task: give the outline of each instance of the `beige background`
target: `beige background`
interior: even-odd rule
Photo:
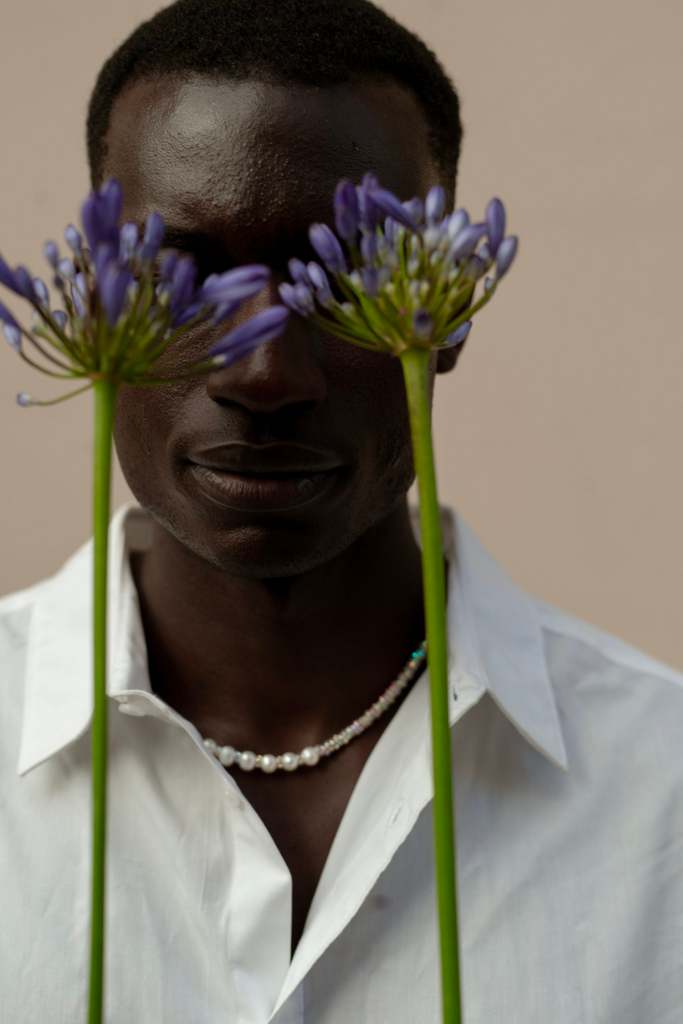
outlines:
[[[380,5],[422,36],[445,64],[460,93],[465,134],[457,200],[478,220],[492,194],[505,199],[511,231],[521,235],[519,260],[495,300],[478,318],[457,370],[437,391],[436,434],[440,489],[517,582],[547,600],[606,629],[678,668],[683,668],[683,473],[681,469],[683,347],[679,319],[683,243],[682,6],[679,0],[489,0],[482,4],[450,0],[386,0]],[[88,93],[101,63],[138,22],[161,6],[154,0],[59,0],[24,0],[3,5],[0,44],[0,251],[12,262],[25,262],[42,275],[42,243],[75,216],[87,186],[83,127]],[[18,390],[56,398],[60,387],[23,364],[6,346],[0,350],[0,436],[2,440],[0,530],[0,594],[18,589],[52,573],[90,533],[90,394],[50,409],[20,409],[14,402]],[[131,497],[117,468],[112,507]]]

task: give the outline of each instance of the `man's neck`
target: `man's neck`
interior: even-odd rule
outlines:
[[[398,674],[414,648],[424,637],[420,554],[410,524],[406,503],[334,560],[314,570],[292,578],[263,580],[234,577],[198,558],[155,522],[151,550],[133,557],[131,563],[140,601],[147,644],[152,689],[205,735],[240,749],[282,752],[322,741],[362,713]]]

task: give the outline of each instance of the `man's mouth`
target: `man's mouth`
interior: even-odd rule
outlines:
[[[191,457],[191,472],[201,490],[213,500],[236,510],[249,511],[274,511],[287,509],[312,501],[331,489],[342,473],[343,467],[333,456],[307,448],[287,444],[261,445],[231,444],[199,452]]]

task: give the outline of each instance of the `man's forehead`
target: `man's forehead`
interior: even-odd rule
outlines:
[[[419,103],[409,90],[393,80],[369,81],[326,88],[217,79],[197,75],[186,79],[165,77],[134,82],[115,102],[108,134],[104,176],[117,176],[125,189],[126,216],[141,220],[154,207],[179,224],[213,223],[225,217],[250,225],[292,219],[298,230],[300,219],[330,219],[335,183],[344,175],[358,181],[366,170],[375,170],[383,184],[405,198],[425,192],[438,178],[429,147],[427,122]]]

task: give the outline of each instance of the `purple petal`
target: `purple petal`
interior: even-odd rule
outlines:
[[[44,256],[48,263],[55,269],[56,269],[59,258],[59,254],[58,249],[54,241],[47,241],[44,246]]]
[[[138,255],[140,260],[145,262],[154,260],[158,252],[164,237],[165,227],[163,219],[157,211],[152,211],[147,220],[143,240],[138,250]]]
[[[122,227],[120,233],[120,238],[119,257],[122,262],[127,262],[133,257],[137,243],[138,243],[139,233],[137,225],[131,222],[126,222]]]
[[[46,284],[39,278],[34,278],[33,283],[34,291],[39,304],[44,307],[49,307],[49,294]]]
[[[310,242],[316,253],[331,273],[335,274],[344,272],[346,268],[346,260],[340,242],[327,224],[314,223],[310,226],[308,234]]]
[[[448,219],[447,226],[447,234],[450,240],[454,240],[469,223],[469,217],[467,213],[464,209],[459,209],[452,214]]]
[[[174,313],[179,313],[181,309],[189,304],[194,294],[197,269],[193,257],[188,256],[178,259],[173,270],[171,308]]]
[[[19,325],[11,312],[4,304],[0,303],[0,320],[4,321],[6,324],[11,325],[18,328]]]
[[[104,310],[108,325],[112,328],[116,326],[124,306],[128,286],[133,278],[129,271],[121,267],[116,260],[112,260],[107,263],[102,277],[99,281],[99,293]],[[74,294],[74,300],[77,305],[76,300]],[[79,294],[74,289],[75,294]]]
[[[212,274],[207,278],[199,292],[200,299],[207,305],[218,305],[234,301],[242,301],[258,293],[270,280],[271,273],[269,268],[264,265],[255,264],[236,268],[221,274]]]
[[[288,263],[288,269],[291,277],[294,282],[302,282],[305,284],[310,284],[309,279],[305,264],[300,260],[296,258],[291,258]]]
[[[70,288],[72,300],[78,316],[81,318],[85,318],[86,312],[82,293],[75,283]]]
[[[315,307],[313,295],[310,289],[307,285],[300,281],[293,285],[285,282],[279,285],[279,290],[280,298],[287,308],[300,315],[306,317]]]
[[[382,219],[382,215],[379,207],[374,204],[371,197],[370,191],[365,185],[357,186],[356,192],[358,202],[360,222],[364,231],[374,232]],[[375,181],[377,180],[372,176]]]
[[[487,226],[484,222],[466,226],[455,238],[448,253],[448,259],[453,262],[466,258],[473,252],[479,241],[487,231]]]
[[[518,246],[518,240],[517,236],[509,236],[501,242],[497,252],[496,265],[496,276],[498,280],[506,273],[515,257]]]
[[[69,224],[65,230],[65,238],[68,245],[77,256],[81,254],[82,250],[82,237],[74,225]]]
[[[37,298],[31,276],[25,267],[19,266],[14,270],[13,274],[15,286],[15,291],[22,296],[32,302],[37,302]]]
[[[289,310],[280,305],[275,305],[257,314],[247,322],[232,330],[211,349],[209,355],[213,357],[219,355],[227,357],[222,365],[228,366],[242,358],[257,347],[278,337],[284,329],[289,317]]]
[[[420,223],[423,219],[425,214],[425,208],[421,198],[415,197],[402,203],[403,208],[408,215],[408,216],[412,218],[416,225]]]
[[[81,217],[86,238],[92,252],[100,245],[106,243],[114,244],[118,247],[118,229],[112,226],[108,218],[108,212],[106,203],[99,193],[93,191],[87,198],[82,206]]]
[[[430,190],[427,196],[425,204],[425,212],[426,222],[428,226],[435,226],[440,222],[444,212],[446,198],[444,189],[438,185]]]
[[[93,254],[93,259],[95,266],[98,281],[103,279],[109,264],[114,263],[118,266],[118,261],[117,256],[118,250],[110,243],[98,244]]]
[[[3,333],[6,339],[12,347],[17,351],[21,351],[21,332],[19,327],[13,323],[5,322],[3,325]]]
[[[447,337],[444,343],[443,342],[444,347],[451,347],[460,344],[467,337],[472,326],[472,321],[470,320],[465,322]]]
[[[355,187],[349,179],[343,179],[337,184],[334,200],[335,223],[338,235],[349,243],[355,241],[358,230],[359,212],[358,200]]]
[[[103,205],[103,209],[108,229],[110,233],[110,239],[113,243],[113,230],[117,231],[122,209],[123,195],[122,188],[118,180],[111,178],[100,188],[100,195]]]
[[[486,220],[490,249],[493,256],[495,257],[497,253],[504,236],[506,219],[505,210],[501,201],[497,198],[493,198],[489,203],[486,210]]]
[[[399,199],[392,193],[386,189],[378,188],[372,190],[370,194],[372,203],[377,207],[386,215],[391,217],[412,231],[417,231],[417,226],[411,216],[407,213]]]

